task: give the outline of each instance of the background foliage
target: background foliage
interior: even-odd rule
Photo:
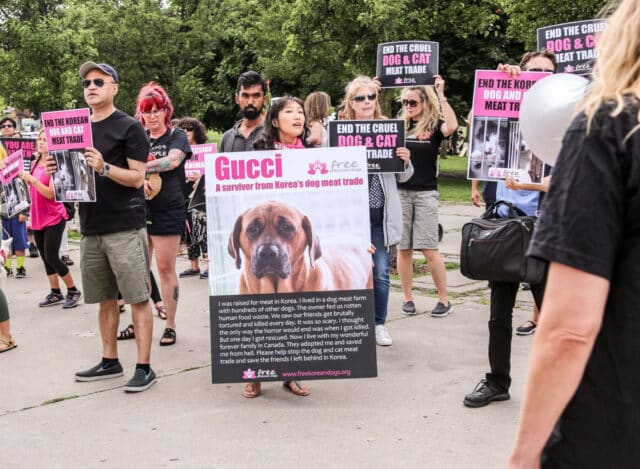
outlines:
[[[440,42],[441,73],[447,82],[446,91],[455,110],[463,117],[470,108],[474,69],[494,68],[498,62],[516,62],[523,51],[535,48],[536,27],[595,17],[605,2],[600,0],[395,0],[283,0],[273,1],[243,0],[70,0],[63,2],[52,0],[3,0],[0,5],[0,97],[6,104],[36,112],[84,106],[77,70],[82,61],[92,60],[114,64],[122,78],[116,106],[131,113],[141,84],[153,80],[165,86],[173,100],[177,115],[196,115],[212,128],[221,130],[229,127],[238,116],[233,97],[237,75],[246,70],[255,69],[271,80],[273,96],[286,93],[303,97],[315,90],[328,91],[336,105],[342,97],[345,85],[356,74],[374,75],[377,43],[397,40],[420,39]],[[392,90],[385,93],[388,114],[395,112]]]

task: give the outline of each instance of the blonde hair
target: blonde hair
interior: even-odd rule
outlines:
[[[355,120],[355,112],[351,105],[351,101],[354,97],[358,89],[362,87],[368,87],[373,89],[377,95],[380,90],[380,83],[367,76],[361,75],[356,77],[350,82],[349,82],[345,88],[345,97],[343,103],[345,107],[346,118],[350,120]],[[373,119],[378,119],[385,118],[382,114],[378,98],[376,100]]]
[[[307,119],[307,125],[313,122],[322,122],[329,114],[331,103],[330,96],[325,92],[319,90],[318,92],[314,92],[308,95],[304,102],[304,108]]]
[[[640,2],[636,0],[623,0],[622,2],[611,2],[601,11],[601,16],[605,16],[619,3],[619,7],[608,20],[606,29],[602,33],[596,46],[597,58],[593,71],[593,82],[587,94],[582,101],[581,106],[587,118],[587,133],[598,109],[607,101],[614,101],[617,105],[611,113],[611,117],[621,113],[624,107],[623,95],[630,94],[640,101],[640,32],[637,27],[640,23]],[[636,126],[629,134],[637,130],[640,126]],[[640,110],[637,118],[640,123]]]
[[[430,86],[415,86],[404,88],[399,99],[401,101],[406,98],[408,91],[417,91],[420,95],[421,100],[424,104],[424,108],[421,116],[416,125],[415,129],[416,135],[421,136],[433,131],[436,129],[438,121],[444,119],[442,113],[440,103],[435,90]],[[404,106],[400,113],[400,117],[404,118],[406,129],[409,129],[411,125],[411,118],[406,114]]]

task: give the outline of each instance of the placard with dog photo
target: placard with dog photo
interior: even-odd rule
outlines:
[[[24,211],[29,209],[30,205],[30,194],[25,182],[19,176],[24,169],[23,160],[24,157],[21,149],[9,155],[4,161],[4,164],[0,173],[0,180],[2,184],[1,210],[0,214],[5,217],[10,218],[15,216]]]
[[[364,147],[356,147],[212,154],[205,157],[207,224],[210,264],[209,277],[211,318],[213,382],[370,377],[376,376],[375,349],[366,152]]]
[[[96,202],[95,173],[92,167],[88,165],[84,156],[85,148],[93,146],[90,119],[90,112],[87,108],[70,110],[46,112],[42,113],[42,119],[49,153],[56,161],[58,170],[53,174],[54,196],[57,202]]]

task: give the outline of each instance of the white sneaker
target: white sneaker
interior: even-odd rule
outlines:
[[[388,346],[392,345],[392,340],[389,334],[385,325],[376,325],[375,328],[376,341],[377,345],[382,346]]]

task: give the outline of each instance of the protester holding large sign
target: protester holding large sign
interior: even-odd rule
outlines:
[[[405,147],[396,149],[396,153],[406,166],[404,172],[396,174],[388,173],[369,174],[369,197],[370,231],[371,241],[375,248],[373,259],[374,293],[376,333],[376,343],[381,346],[392,346],[392,340],[385,325],[387,316],[390,282],[389,274],[390,268],[390,260],[388,248],[400,243],[402,232],[402,210],[396,182],[407,182],[415,172],[410,160],[410,151]],[[354,121],[378,119],[383,123],[383,118],[378,100],[379,84],[367,76],[358,76],[346,86],[344,101],[348,118]]]
[[[404,88],[400,97],[403,107],[402,114],[408,127],[407,146],[410,150],[414,173],[408,181],[398,184],[399,192],[403,215],[403,229],[402,238],[398,246],[397,264],[404,295],[402,312],[410,315],[416,313],[412,290],[413,268],[413,250],[421,250],[428,263],[431,274],[438,293],[438,302],[431,312],[432,317],[444,317],[450,313],[451,305],[448,298],[445,267],[443,259],[438,250],[438,206],[439,202],[438,183],[438,156],[441,142],[457,130],[458,124],[455,113],[444,94],[445,81],[437,74],[434,87],[426,86]]]
[[[400,41],[396,42],[378,44],[376,74],[383,88],[428,85],[434,85],[435,77],[439,72],[439,43],[426,41]]]
[[[596,46],[599,36],[606,27],[606,19],[596,19],[560,24],[537,29],[537,44],[538,50],[548,50],[554,52],[557,58],[558,68],[560,72],[584,75],[590,74],[597,56],[596,51]]]
[[[40,308],[56,305],[64,302],[63,308],[68,309],[77,306],[81,293],[76,287],[72,275],[67,266],[60,258],[59,251],[62,238],[68,217],[67,212],[63,204],[54,200],[54,187],[52,178],[46,172],[46,160],[49,154],[45,135],[42,129],[38,136],[38,150],[30,171],[21,172],[21,178],[28,183],[31,197],[31,225],[40,255],[45,267],[45,271],[49,282],[50,290],[44,300],[39,303]],[[62,294],[58,277],[62,278],[67,288],[66,297]]]

